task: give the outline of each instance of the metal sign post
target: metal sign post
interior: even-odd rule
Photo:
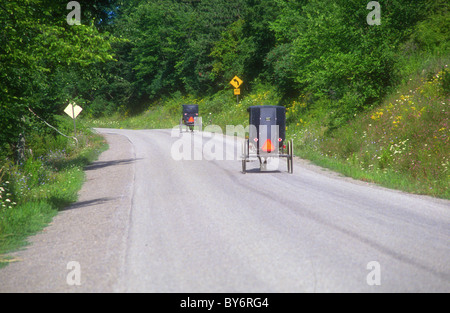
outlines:
[[[74,136],[77,137],[76,132],[76,119],[74,110],[74,106],[72,104],[72,113],[74,125]]]
[[[239,101],[240,89],[236,88],[234,90],[234,95],[236,95],[237,99],[237,104],[239,104]]]

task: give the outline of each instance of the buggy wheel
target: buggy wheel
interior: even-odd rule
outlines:
[[[179,125],[180,133],[182,132],[182,122],[183,118],[181,118],[180,121]]]
[[[248,140],[245,140],[243,144],[242,145],[242,173],[246,174],[246,166],[248,151]]]
[[[286,149],[286,154],[288,155],[286,159],[287,170],[289,174],[290,172],[290,142],[288,142]]]
[[[293,140],[291,139],[288,144],[288,154],[289,154],[287,162],[288,162],[288,172],[292,174],[293,172],[293,160],[294,152]]]

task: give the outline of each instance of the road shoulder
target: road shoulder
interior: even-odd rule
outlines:
[[[104,134],[110,148],[101,154],[99,159],[85,169],[86,180],[79,194],[78,201],[60,212],[43,231],[29,238],[29,245],[23,249],[11,254],[15,259],[19,260],[0,270],[0,292],[112,292],[116,283],[124,261],[133,188],[135,155],[133,146],[126,137],[114,134]]]

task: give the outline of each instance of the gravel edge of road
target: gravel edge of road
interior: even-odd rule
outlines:
[[[132,204],[135,153],[133,146],[126,136],[111,134],[102,134],[109,144],[109,149],[102,153],[98,159],[84,169],[86,177],[82,188],[78,194],[78,201],[58,213],[50,224],[42,231],[28,239],[29,245],[20,250],[9,254],[19,261],[12,263],[0,270],[0,293],[14,293],[19,292],[30,293],[53,292],[57,293],[86,292],[114,292],[125,263],[126,243]],[[76,284],[75,267],[69,266],[75,262],[79,267],[80,284]],[[122,181],[130,181],[128,185],[123,186]]]

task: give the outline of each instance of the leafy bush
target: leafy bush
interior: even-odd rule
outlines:
[[[448,4],[445,6],[443,2],[439,4],[440,1],[436,1],[436,13],[429,16],[424,20],[418,23],[415,28],[412,38],[422,50],[435,51],[433,50],[446,51],[450,48],[450,12],[448,9]]]

